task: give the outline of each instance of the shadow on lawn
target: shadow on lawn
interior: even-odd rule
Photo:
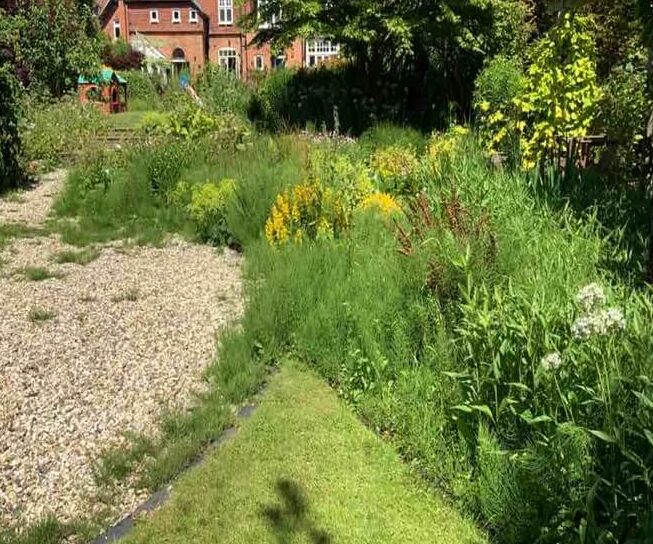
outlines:
[[[262,515],[267,521],[279,544],[289,544],[296,535],[305,534],[313,544],[331,544],[333,541],[329,533],[316,527],[314,521],[310,519],[310,507],[307,496],[299,484],[291,480],[282,478],[277,482],[276,487],[282,505],[266,506],[262,508]]]

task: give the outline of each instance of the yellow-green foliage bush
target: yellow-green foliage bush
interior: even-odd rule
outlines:
[[[587,135],[593,124],[599,109],[602,94],[597,82],[595,55],[595,46],[588,30],[590,22],[587,18],[566,15],[559,25],[545,38],[536,44],[531,53],[525,92],[517,101],[520,117],[515,126],[522,136],[521,147],[524,168],[529,168],[564,156],[569,139]]]
[[[464,144],[470,133],[469,129],[465,127],[457,125],[449,131],[445,133],[433,133],[427,144],[426,157],[426,161],[431,171],[437,175],[441,174],[444,168],[452,164],[454,160],[461,157],[464,152]]]
[[[377,178],[382,189],[398,194],[415,192],[416,188],[416,176],[419,166],[419,162],[413,148],[395,145],[391,145],[374,152],[370,159],[370,166]]]
[[[509,93],[480,98],[476,104],[480,114],[486,148],[493,152],[504,151],[518,138],[519,151],[524,169],[531,169],[537,166],[558,161],[566,156],[570,139],[586,136],[593,127],[599,110],[602,93],[597,81],[594,44],[589,29],[590,22],[588,18],[568,14],[545,37],[535,44],[529,54],[529,64],[524,81],[515,73],[510,74],[512,92],[519,91],[516,97],[509,101]]]
[[[517,151],[519,144],[519,135],[512,125],[518,113],[516,101],[524,90],[526,82],[523,70],[518,61],[502,57],[498,57],[489,62],[476,80],[476,88],[474,98],[474,105],[479,133],[483,141],[486,151],[491,155],[498,153],[511,156]]]
[[[236,190],[236,180],[226,178],[217,183],[210,181],[190,188],[182,181],[173,192],[172,198],[182,201],[186,199],[190,191],[190,201],[186,208],[196,228],[198,237],[203,241],[218,245],[231,244],[235,242],[232,238],[228,226],[226,216],[226,209]]]
[[[308,165],[308,175],[310,179],[324,186],[332,187],[336,191],[346,207],[353,210],[365,196],[375,191],[375,185],[370,172],[363,163],[355,161],[345,155],[335,153],[332,148],[318,148],[313,149],[309,152]]]

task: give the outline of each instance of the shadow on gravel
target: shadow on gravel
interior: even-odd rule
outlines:
[[[331,544],[333,541],[329,533],[316,527],[314,522],[311,518],[309,501],[304,491],[299,484],[291,480],[282,478],[277,482],[276,487],[282,505],[266,506],[262,508],[262,515],[267,521],[270,528],[279,544],[288,544],[295,541],[294,537],[304,534],[313,544]]]

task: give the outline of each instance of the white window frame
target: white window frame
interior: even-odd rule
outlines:
[[[229,25],[233,25],[234,11],[234,6],[233,0],[218,0],[218,24],[226,26]]]
[[[272,57],[272,69],[282,69],[286,67],[287,59],[286,55],[277,55]]]
[[[265,69],[264,55],[256,55],[254,64],[255,68],[257,71],[261,71]]]
[[[180,24],[182,20],[181,14],[181,10],[177,9],[173,9],[171,13],[171,20],[173,24]]]
[[[153,24],[158,24],[160,20],[159,18],[159,14],[158,10],[154,9],[153,9],[149,11],[150,19],[150,23]]]
[[[121,37],[121,29],[120,20],[116,19],[113,23],[113,31],[114,39],[117,40]]]
[[[267,0],[257,0],[257,16],[259,20],[259,27],[264,29],[269,28],[276,25],[281,18],[281,12],[273,14],[269,20],[265,20],[261,19],[261,14],[260,16],[261,9],[267,2]]]
[[[239,61],[238,54],[236,49],[232,47],[225,47],[218,50],[218,63],[221,68],[231,71],[229,68],[229,59],[235,59],[234,69],[233,72],[238,75],[239,67]]]
[[[334,58],[338,58],[340,54],[340,45],[332,40],[317,37],[306,41],[306,66],[318,66],[324,62]]]
[[[199,18],[198,15],[198,11],[195,9],[191,8],[190,10],[189,8],[189,23],[198,23]]]

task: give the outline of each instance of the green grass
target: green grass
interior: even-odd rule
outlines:
[[[38,307],[35,307],[30,310],[28,317],[30,321],[35,323],[39,323],[51,320],[56,317],[56,313],[50,310]]]
[[[272,379],[261,406],[251,419],[245,422],[236,438],[222,446],[201,465],[185,476],[175,485],[171,502],[139,525],[124,544],[157,542],[176,543],[238,543],[293,542],[420,543],[459,544],[485,541],[471,524],[421,486],[393,450],[360,423],[329,387],[311,373],[289,363]]]
[[[139,289],[131,288],[111,298],[114,303],[126,302],[124,301],[130,302],[134,302],[138,300],[139,296]]]
[[[73,264],[86,265],[95,260],[100,256],[100,251],[92,248],[87,248],[79,251],[73,250],[65,250],[53,255],[53,258],[56,263],[63,264],[71,263]]]
[[[48,279],[57,278],[61,278],[62,274],[55,272],[43,267],[26,267],[16,271],[15,274],[23,276],[26,280],[33,281],[43,281]]]
[[[110,127],[115,128],[121,128],[138,129],[143,119],[149,112],[147,111],[128,111],[123,113],[113,114],[107,117],[107,121]]]
[[[4,224],[0,224],[0,248],[1,248],[8,244],[12,239],[19,238],[32,238],[47,235],[48,231],[47,229],[25,225],[20,223],[6,223]]]

